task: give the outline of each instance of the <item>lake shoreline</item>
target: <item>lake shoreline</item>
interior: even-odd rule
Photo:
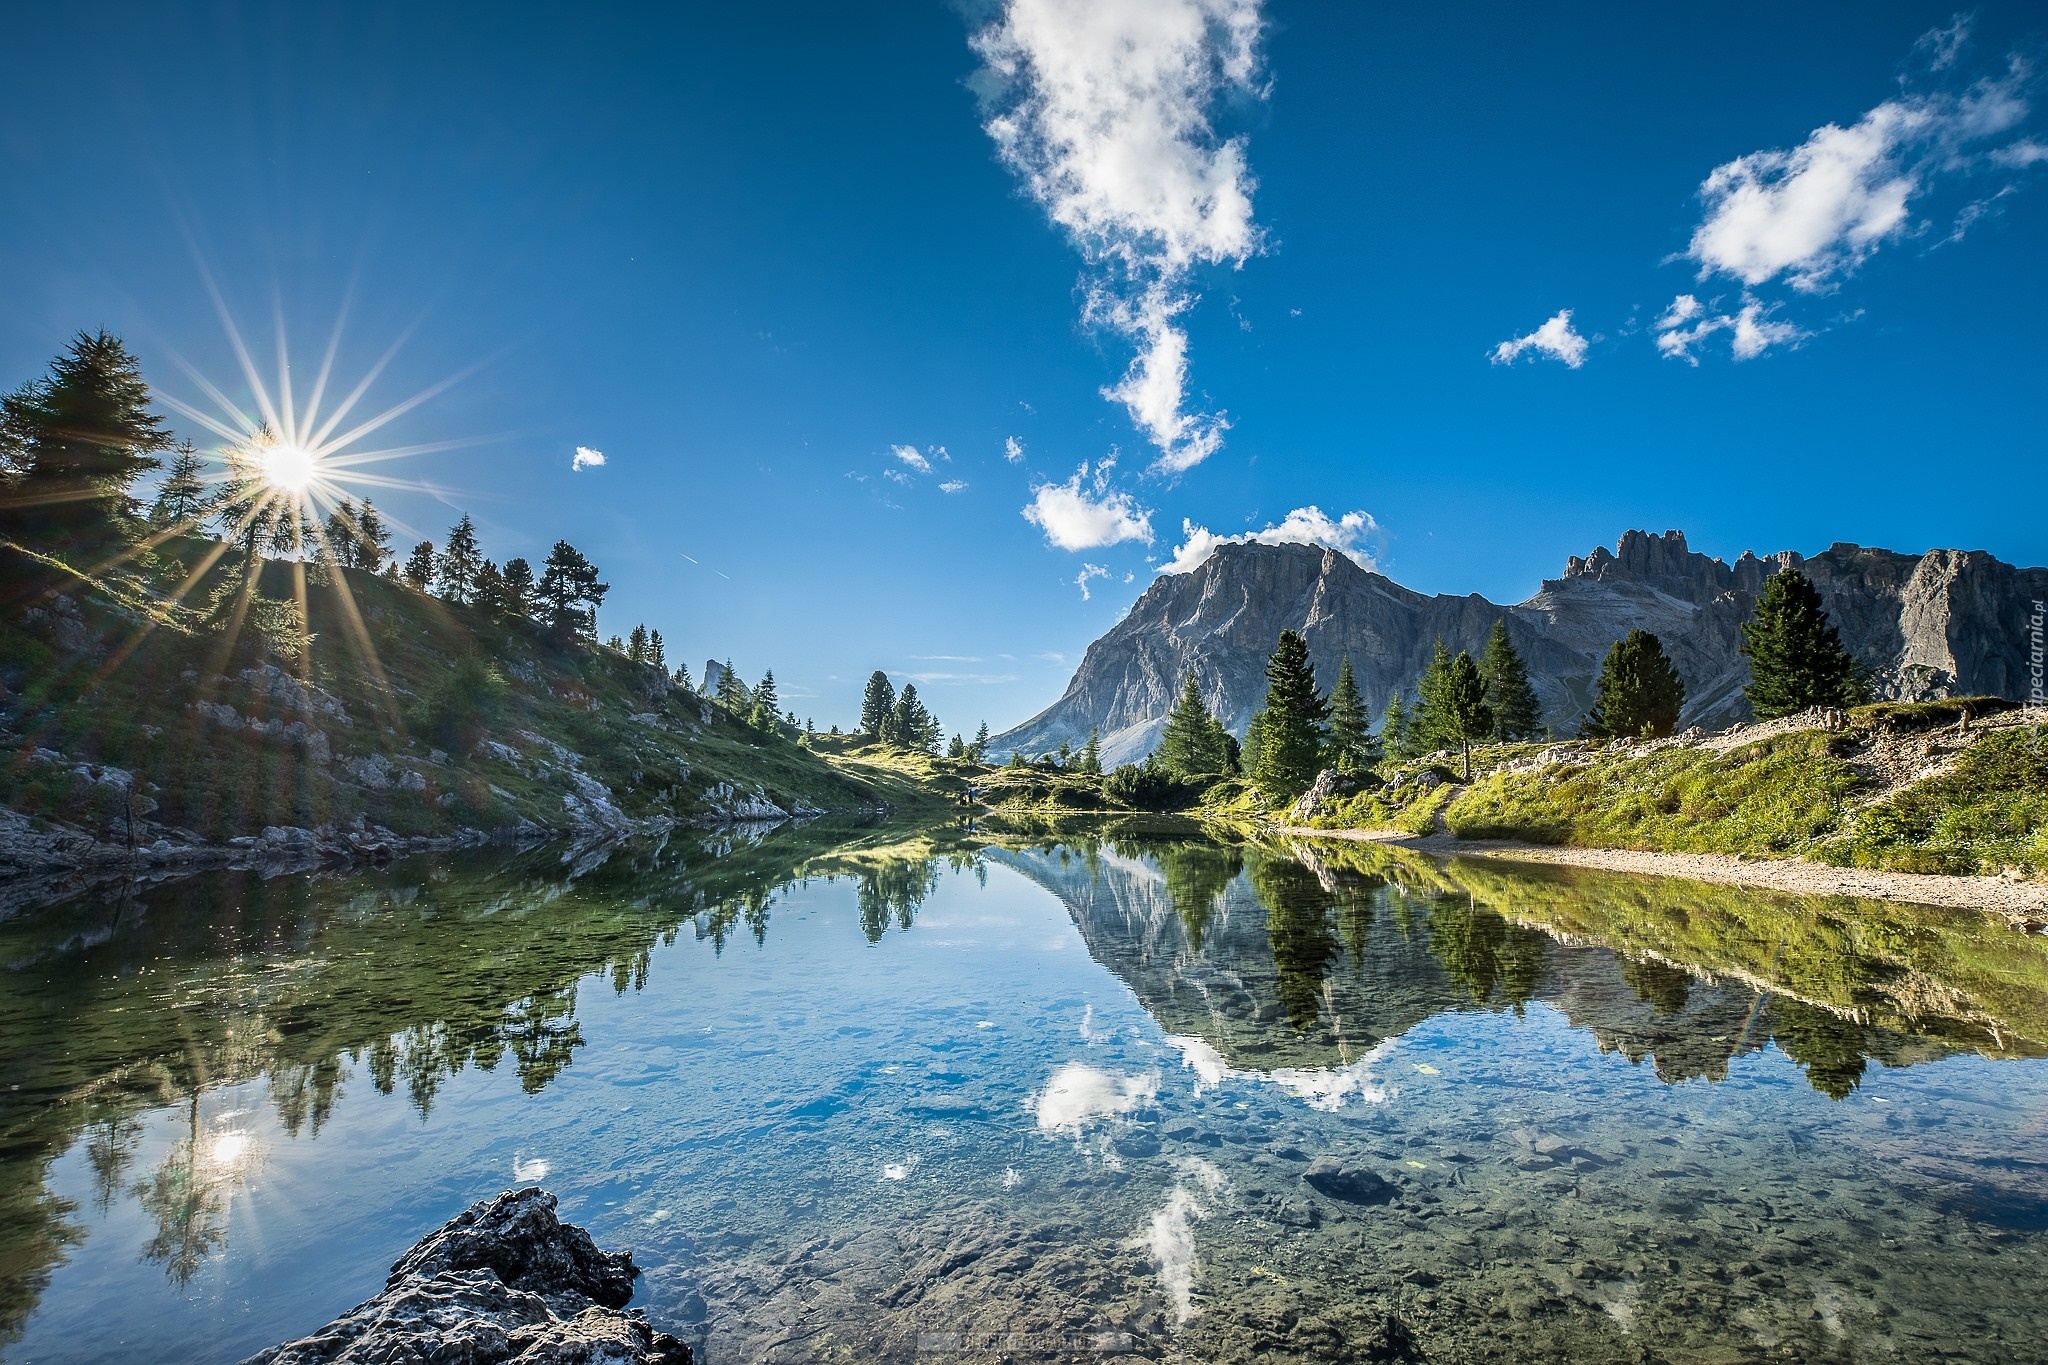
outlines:
[[[1797,858],[1758,860],[1722,854],[1698,854],[1545,845],[1513,840],[1466,840],[1442,833],[1420,836],[1397,830],[1325,829],[1278,825],[1271,831],[1285,836],[1393,844],[1440,856],[1454,855],[1672,877],[1808,895],[1844,895],[1990,913],[2021,927],[2038,927],[2048,920],[2048,882],[2015,880],[1997,876],[1950,876],[1836,867]]]

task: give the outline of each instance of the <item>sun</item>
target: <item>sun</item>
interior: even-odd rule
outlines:
[[[266,449],[261,455],[260,472],[263,480],[272,487],[291,494],[303,494],[318,476],[318,459],[312,452],[294,444],[277,444]]]

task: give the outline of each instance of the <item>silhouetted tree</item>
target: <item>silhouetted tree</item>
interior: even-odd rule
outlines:
[[[536,589],[536,598],[546,617],[546,623],[556,634],[565,638],[588,641],[596,639],[596,612],[610,586],[599,581],[597,568],[565,540],[557,540],[544,564],[542,575]]]
[[[120,536],[136,510],[128,492],[135,479],[162,464],[157,455],[172,448],[172,439],[161,418],[150,410],[150,393],[136,360],[119,339],[102,329],[96,333],[80,332],[50,366],[49,374],[0,399],[0,466],[9,476],[0,489],[0,527],[17,537],[67,539],[98,543]]]

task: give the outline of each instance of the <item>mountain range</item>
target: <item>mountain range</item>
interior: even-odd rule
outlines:
[[[1717,728],[1748,719],[1739,632],[1765,579],[1786,567],[1798,567],[1814,582],[1846,646],[1867,670],[1873,698],[1910,700],[1981,693],[2024,699],[2032,682],[2029,661],[2036,604],[2048,598],[2048,568],[2015,568],[1980,550],[1932,550],[1918,556],[1840,542],[1809,558],[1791,550],[1762,557],[1746,552],[1732,564],[1691,550],[1682,531],[1630,531],[1615,546],[1568,558],[1564,572],[1521,603],[1498,605],[1479,595],[1427,595],[1412,591],[1335,550],[1315,545],[1226,543],[1192,570],[1159,575],[1118,624],[1091,645],[1061,699],[1029,721],[991,740],[993,755],[1044,753],[1098,732],[1106,765],[1135,761],[1152,752],[1186,674],[1193,672],[1206,703],[1232,732],[1241,736],[1265,694],[1264,665],[1282,628],[1302,632],[1325,690],[1348,655],[1368,705],[1377,713],[1397,688],[1412,690],[1440,637],[1450,649],[1480,652],[1495,621],[1502,620],[1528,665],[1547,725],[1556,735],[1575,735],[1592,701],[1594,679],[1608,647],[1635,627],[1659,635],[1687,686],[1681,724]]]

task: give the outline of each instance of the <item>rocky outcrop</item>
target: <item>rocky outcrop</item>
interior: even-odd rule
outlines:
[[[555,1196],[529,1187],[479,1202],[408,1251],[393,1267],[384,1291],[308,1336],[252,1356],[244,1365],[370,1365],[374,1362],[459,1362],[463,1365],[691,1365],[689,1345],[650,1326],[641,1313],[624,1311],[639,1272],[628,1253],[605,1253],[581,1228],[559,1221]]]
[[[1192,671],[1211,711],[1240,736],[1265,692],[1264,665],[1281,628],[1301,631],[1325,686],[1348,654],[1368,702],[1377,710],[1396,687],[1412,688],[1439,637],[1453,650],[1479,651],[1496,620],[1503,620],[1528,663],[1547,723],[1559,735],[1575,734],[1590,702],[1593,680],[1607,648],[1634,627],[1662,637],[1688,687],[1682,724],[1717,728],[1748,719],[1739,632],[1766,577],[1796,564],[1814,581],[1849,650],[1871,670],[1872,689],[1882,698],[1918,699],[1979,693],[2024,697],[2032,603],[2048,598],[2048,569],[2015,569],[1980,551],[1938,550],[1916,556],[1840,543],[1810,559],[1789,551],[1762,558],[1745,553],[1732,564],[1690,550],[1682,533],[1629,531],[1615,547],[1568,559],[1565,572],[1519,604],[1506,607],[1479,597],[1417,594],[1329,549],[1307,546],[1225,545],[1193,571],[1157,577],[1120,623],[1092,645],[1059,702],[991,743],[995,756],[1079,746],[1099,730],[1104,762],[1123,763],[1151,753],[1186,673]]]

